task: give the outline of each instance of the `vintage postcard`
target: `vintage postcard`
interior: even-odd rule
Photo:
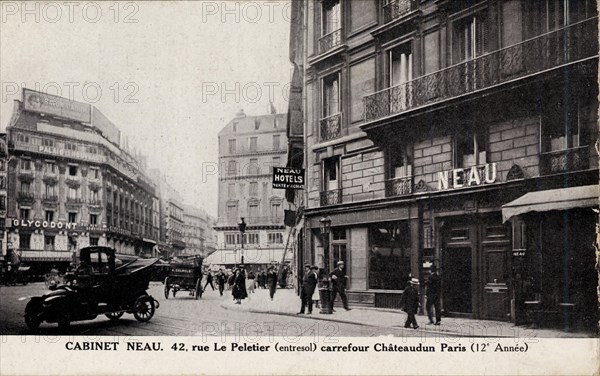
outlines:
[[[531,0],[36,1],[1,0],[0,17],[0,375],[260,375],[265,374],[384,375],[594,375],[599,373],[599,239],[598,5],[596,0]]]

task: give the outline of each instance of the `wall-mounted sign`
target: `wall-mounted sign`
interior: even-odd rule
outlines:
[[[305,170],[296,168],[274,167],[273,172],[273,189],[304,189],[304,182]]]
[[[71,150],[48,146],[39,145],[38,148],[39,152],[49,154],[78,159],[84,160],[95,161],[93,162],[103,163],[105,160],[104,156],[100,154],[94,154],[78,151]]]
[[[53,95],[35,91],[28,89],[23,89],[23,103],[25,111],[30,111],[52,115],[85,123],[91,123],[91,105],[84,103]]]
[[[497,178],[497,170],[496,163],[492,163],[479,166],[475,166],[468,168],[460,168],[449,171],[438,172],[438,189],[441,190],[456,189],[461,188],[495,183]]]

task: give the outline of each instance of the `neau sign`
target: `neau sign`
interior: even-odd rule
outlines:
[[[438,189],[441,190],[455,189],[486,184],[492,184],[496,182],[497,176],[497,170],[496,163],[492,163],[481,166],[475,166],[468,168],[460,168],[449,171],[438,172]]]
[[[273,174],[273,188],[278,189],[304,189],[304,178],[305,170],[303,169],[292,168],[278,167],[274,167]]]

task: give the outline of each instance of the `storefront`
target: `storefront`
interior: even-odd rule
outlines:
[[[598,280],[595,255],[597,216],[593,209],[598,207],[598,185],[593,185],[533,192],[528,193],[503,206],[504,221],[512,223],[515,230],[515,240],[513,247],[516,313],[516,323],[531,322],[543,326],[561,327],[565,329],[573,329],[594,330],[598,320],[597,292]]]

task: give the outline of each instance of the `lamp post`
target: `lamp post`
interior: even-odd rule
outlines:
[[[244,234],[246,229],[246,225],[247,225],[244,220],[244,217],[241,217],[241,221],[242,222],[238,223],[239,230],[241,234],[241,265],[244,266]]]
[[[324,257],[323,267],[325,272],[322,276],[319,289],[321,304],[321,309],[320,313],[327,314],[332,314],[332,308],[330,304],[331,293],[331,289],[329,277],[329,235],[331,223],[331,218],[329,216],[320,218],[320,233],[324,249],[323,259]]]

